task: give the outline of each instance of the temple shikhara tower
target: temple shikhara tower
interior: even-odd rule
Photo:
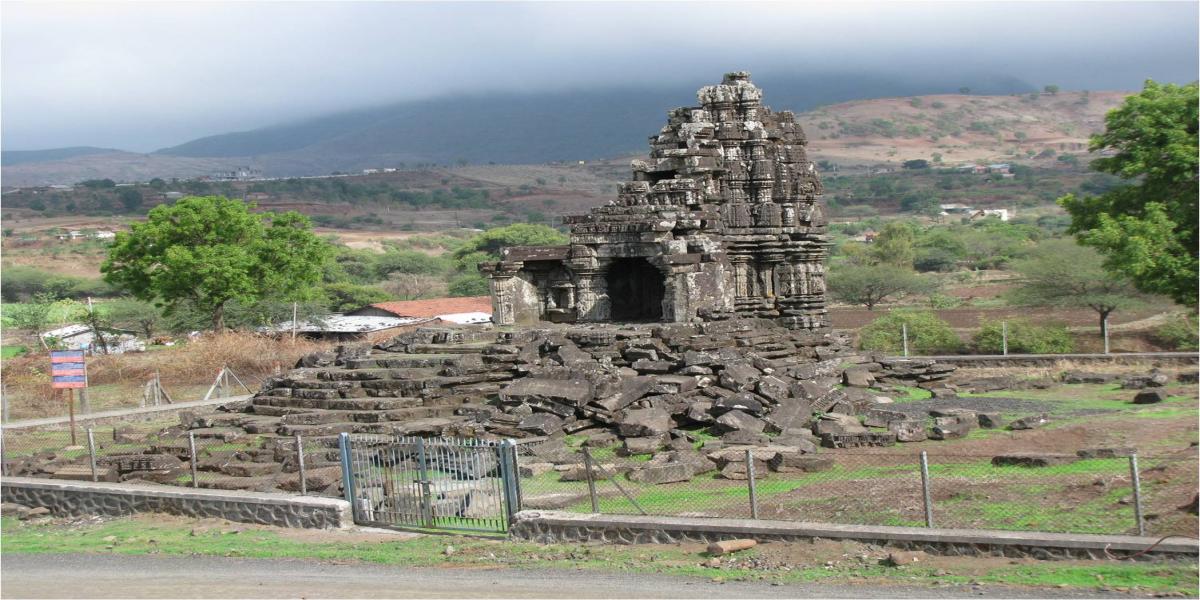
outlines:
[[[762,105],[762,90],[751,83],[747,72],[727,73],[721,84],[703,87],[698,93],[699,106],[673,109],[660,133],[650,138],[650,159],[633,161],[633,179],[621,186],[618,199],[585,215],[565,218],[571,230],[569,245],[508,248],[501,261],[481,264],[479,269],[490,277],[494,323],[501,325],[553,322],[698,322],[743,317],[773,318],[790,329],[824,329],[829,325],[825,304],[826,223],[818,199],[823,190],[814,165],[807,156],[805,135],[790,111],[775,112]]]

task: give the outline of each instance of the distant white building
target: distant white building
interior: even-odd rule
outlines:
[[[41,337],[48,341],[55,340],[61,345],[70,350],[83,350],[90,353],[103,353],[106,345],[108,354],[121,354],[127,352],[136,352],[145,351],[146,346],[145,342],[128,332],[117,330],[103,330],[104,344],[99,343],[91,327],[81,324],[72,324],[42,333]]]
[[[90,237],[101,240],[114,240],[116,235],[114,231],[100,230],[92,233]]]
[[[1002,222],[1007,222],[1010,217],[1010,213],[1009,209],[983,209],[973,213],[971,216],[972,219],[995,217],[999,218]]]

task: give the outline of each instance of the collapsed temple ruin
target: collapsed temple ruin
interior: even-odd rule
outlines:
[[[622,456],[652,455],[629,477],[658,484],[718,469],[728,478],[745,477],[740,457],[749,446],[770,470],[808,470],[824,464],[811,458],[820,446],[839,448],[960,437],[977,421],[974,413],[914,414],[889,403],[888,385],[940,387],[953,369],[926,359],[890,359],[853,352],[846,337],[831,332],[826,312],[823,263],[827,250],[818,176],[805,153],[805,136],[789,112],[773,112],[760,104],[761,92],[741,71],[699,91],[700,107],[674,109],[661,133],[651,139],[651,160],[634,162],[634,180],[622,187],[617,201],[572,219],[568,246],[510,248],[500,261],[480,266],[491,277],[495,327],[425,327],[377,344],[351,344],[303,358],[292,372],[268,380],[251,400],[227,405],[224,413],[183,416],[181,426],[197,436],[231,442],[250,439],[259,446],[201,460],[196,468],[213,474],[204,485],[229,488],[297,489],[295,435],[306,439],[307,489],[339,494],[338,433],[534,440],[535,460],[565,468],[579,464],[579,456],[563,442],[567,435],[593,448],[613,447]],[[169,443],[136,455],[107,457],[113,479],[174,482],[185,455]],[[53,466],[31,460],[20,469],[45,471]]]
[[[748,72],[726,73],[723,83],[698,90],[699,107],[674,108],[660,133],[650,138],[650,160],[633,162],[633,180],[621,186],[618,199],[585,215],[564,219],[571,229],[569,245],[508,248],[500,261],[479,265],[490,278],[496,325],[531,324],[543,321],[565,323],[654,321],[682,323],[742,317],[768,317],[791,329],[821,329],[829,326],[825,305],[824,261],[827,255],[826,223],[818,199],[823,190],[814,165],[807,156],[805,135],[791,111],[774,112],[761,104],[762,91],[750,82]]]

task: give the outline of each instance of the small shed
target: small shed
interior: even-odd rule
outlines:
[[[428,318],[407,318],[354,315],[333,314],[322,318],[302,320],[296,323],[295,330],[297,334],[311,339],[322,339],[342,341],[369,340],[397,335],[408,328],[433,321]],[[290,335],[293,329],[293,323],[289,320],[270,327],[261,328],[260,332],[277,335]]]
[[[432,319],[461,324],[482,324],[491,322],[492,310],[491,299],[487,296],[456,297],[406,301],[399,301],[375,303],[347,313],[351,316],[363,316]]]

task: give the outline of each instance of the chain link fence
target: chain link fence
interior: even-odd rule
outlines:
[[[534,443],[518,445],[518,466],[523,508],[580,512],[726,518],[752,518],[848,524],[1118,534],[1162,534],[1194,531],[1196,518],[1185,510],[1197,488],[1196,457],[1158,456],[982,455],[875,452],[839,450],[810,455],[786,455],[768,450],[737,447],[721,451],[716,462],[694,453],[708,464],[650,460],[650,456],[619,456],[610,449],[580,448],[565,455],[559,445]],[[690,454],[682,451],[677,460]]]
[[[341,472],[337,449],[317,444],[307,444],[300,436],[284,438],[238,434],[231,430],[186,430],[178,425],[151,424],[78,426],[73,437],[71,429],[2,429],[3,475],[123,483],[147,483],[189,487],[299,493],[322,491],[336,495]]]

